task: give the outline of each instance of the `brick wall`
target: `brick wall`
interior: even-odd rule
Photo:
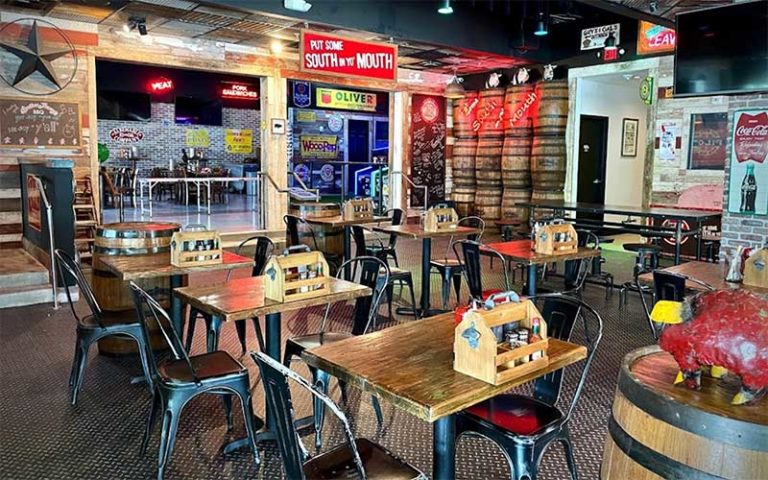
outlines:
[[[205,148],[206,156],[210,161],[209,166],[219,165],[223,162],[241,163],[246,158],[259,156],[261,115],[259,110],[224,108],[222,112],[222,126],[197,126],[175,125],[174,104],[166,103],[152,103],[151,122],[144,123],[130,121],[98,120],[98,140],[110,149],[111,159],[105,164],[114,166],[121,165],[128,166],[129,162],[116,160],[121,148],[137,146],[142,159],[137,162],[140,176],[148,176],[153,167],[168,167],[170,161],[177,162],[182,158],[181,149],[186,146],[186,131],[190,129],[207,130],[210,140],[210,147]],[[253,152],[249,154],[234,154],[225,152],[224,137],[226,128],[235,129],[253,129]],[[122,143],[111,139],[109,133],[113,128],[136,128],[144,133],[143,139],[135,143]]]

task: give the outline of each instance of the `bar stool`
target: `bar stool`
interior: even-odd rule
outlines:
[[[625,282],[622,286],[619,292],[619,307],[625,306],[627,302],[627,291],[638,291],[641,295],[652,290],[648,287],[640,286],[638,282],[638,278],[641,274],[656,270],[658,266],[658,258],[662,248],[658,245],[650,243],[628,243],[623,245],[624,250],[629,251],[636,252],[637,256],[635,265],[633,269],[633,280],[630,282]]]

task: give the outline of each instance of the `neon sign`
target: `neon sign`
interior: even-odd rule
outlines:
[[[163,77],[158,77],[157,79],[150,81],[149,85],[152,92],[159,93],[166,92],[172,90],[174,87],[173,81],[167,78]]]
[[[225,98],[248,99],[255,100],[259,98],[259,92],[255,90],[253,85],[240,83],[224,83],[221,92],[221,96]]]

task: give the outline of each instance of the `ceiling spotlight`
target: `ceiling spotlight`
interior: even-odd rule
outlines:
[[[463,81],[463,79],[457,76],[455,68],[454,73],[447,86],[444,93],[444,97],[451,99],[462,98],[465,96],[466,92],[464,88],[461,84]]]
[[[649,3],[649,10],[651,13],[655,13],[657,11],[658,7],[658,2],[655,0],[651,0]]]
[[[141,36],[147,36],[148,32],[145,18],[137,17],[131,17],[128,21],[123,27],[123,31],[126,33],[129,33],[135,29],[138,30]]]
[[[449,0],[444,0],[441,7],[438,8],[438,13],[446,15],[451,14],[454,12],[454,11],[451,5],[451,1]]]
[[[142,19],[142,20],[137,23],[137,28],[140,34],[140,35],[145,36],[148,34],[147,28],[146,21]]]
[[[548,35],[548,30],[547,19],[545,16],[544,12],[540,11],[538,15],[538,19],[536,24],[536,28],[534,32],[534,36],[544,36]]]
[[[283,0],[284,8],[289,10],[296,11],[304,13],[309,11],[313,5],[305,0]]]
[[[271,41],[270,45],[270,49],[273,54],[280,54],[283,50],[283,44],[279,40],[275,39]]]

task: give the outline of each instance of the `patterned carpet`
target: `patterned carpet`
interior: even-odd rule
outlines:
[[[78,407],[68,406],[67,383],[74,347],[74,321],[67,307],[55,311],[47,305],[23,308],[0,310],[0,373],[3,382],[0,391],[0,470],[3,478],[14,480],[39,479],[154,479],[159,430],[155,431],[147,456],[139,456],[139,448],[149,406],[149,395],[144,387],[128,383],[131,377],[141,374],[137,359],[100,357],[92,348]],[[621,358],[628,352],[651,342],[636,295],[631,295],[628,308],[619,310],[617,294],[606,300],[604,288],[589,284],[584,299],[603,315],[606,329],[571,426],[580,478],[593,479],[598,477],[608,417]],[[282,477],[281,462],[273,442],[261,445],[263,463],[256,468],[247,449],[225,455],[218,450],[226,441],[244,435],[242,419],[235,408],[235,431],[227,433],[221,401],[216,397],[201,397],[188,404],[182,418],[173,456],[166,471],[167,479],[270,479]],[[345,406],[357,435],[374,439],[431,476],[432,466],[431,426],[382,402],[386,425],[379,431],[368,396],[352,390],[349,401]],[[498,479],[510,477],[501,452],[487,440],[463,438],[457,448],[457,477],[463,479]],[[312,308],[284,316],[283,336],[288,337],[318,329],[323,308]],[[561,447],[555,446],[545,454],[540,479],[561,479],[569,477]],[[399,246],[401,265],[414,271],[419,286],[420,243],[402,241]],[[241,359],[249,368],[255,396],[254,405],[257,415],[264,415],[263,392],[256,367],[248,356]],[[342,441],[339,423],[328,413],[324,433],[324,450]],[[606,267],[623,282],[632,263],[621,256],[613,263],[609,255]],[[484,288],[501,287],[500,268],[497,261],[493,269],[484,264]],[[310,414],[309,397],[297,387],[292,388],[298,417]],[[234,353],[239,351],[234,328],[226,324],[222,330],[222,348]],[[334,329],[344,330],[350,306],[334,306]],[[204,350],[204,329],[198,327],[193,352]],[[432,303],[436,306],[440,295],[438,277],[432,276]],[[575,386],[574,368],[566,377],[566,392]],[[445,251],[445,244],[437,241],[433,247],[434,257]],[[255,336],[249,324],[249,347],[256,348]],[[302,363],[292,365],[302,375],[309,376]],[[304,443],[311,448],[314,436],[308,430]],[[334,381],[331,397],[341,399]],[[550,279],[554,288],[563,280]]]

